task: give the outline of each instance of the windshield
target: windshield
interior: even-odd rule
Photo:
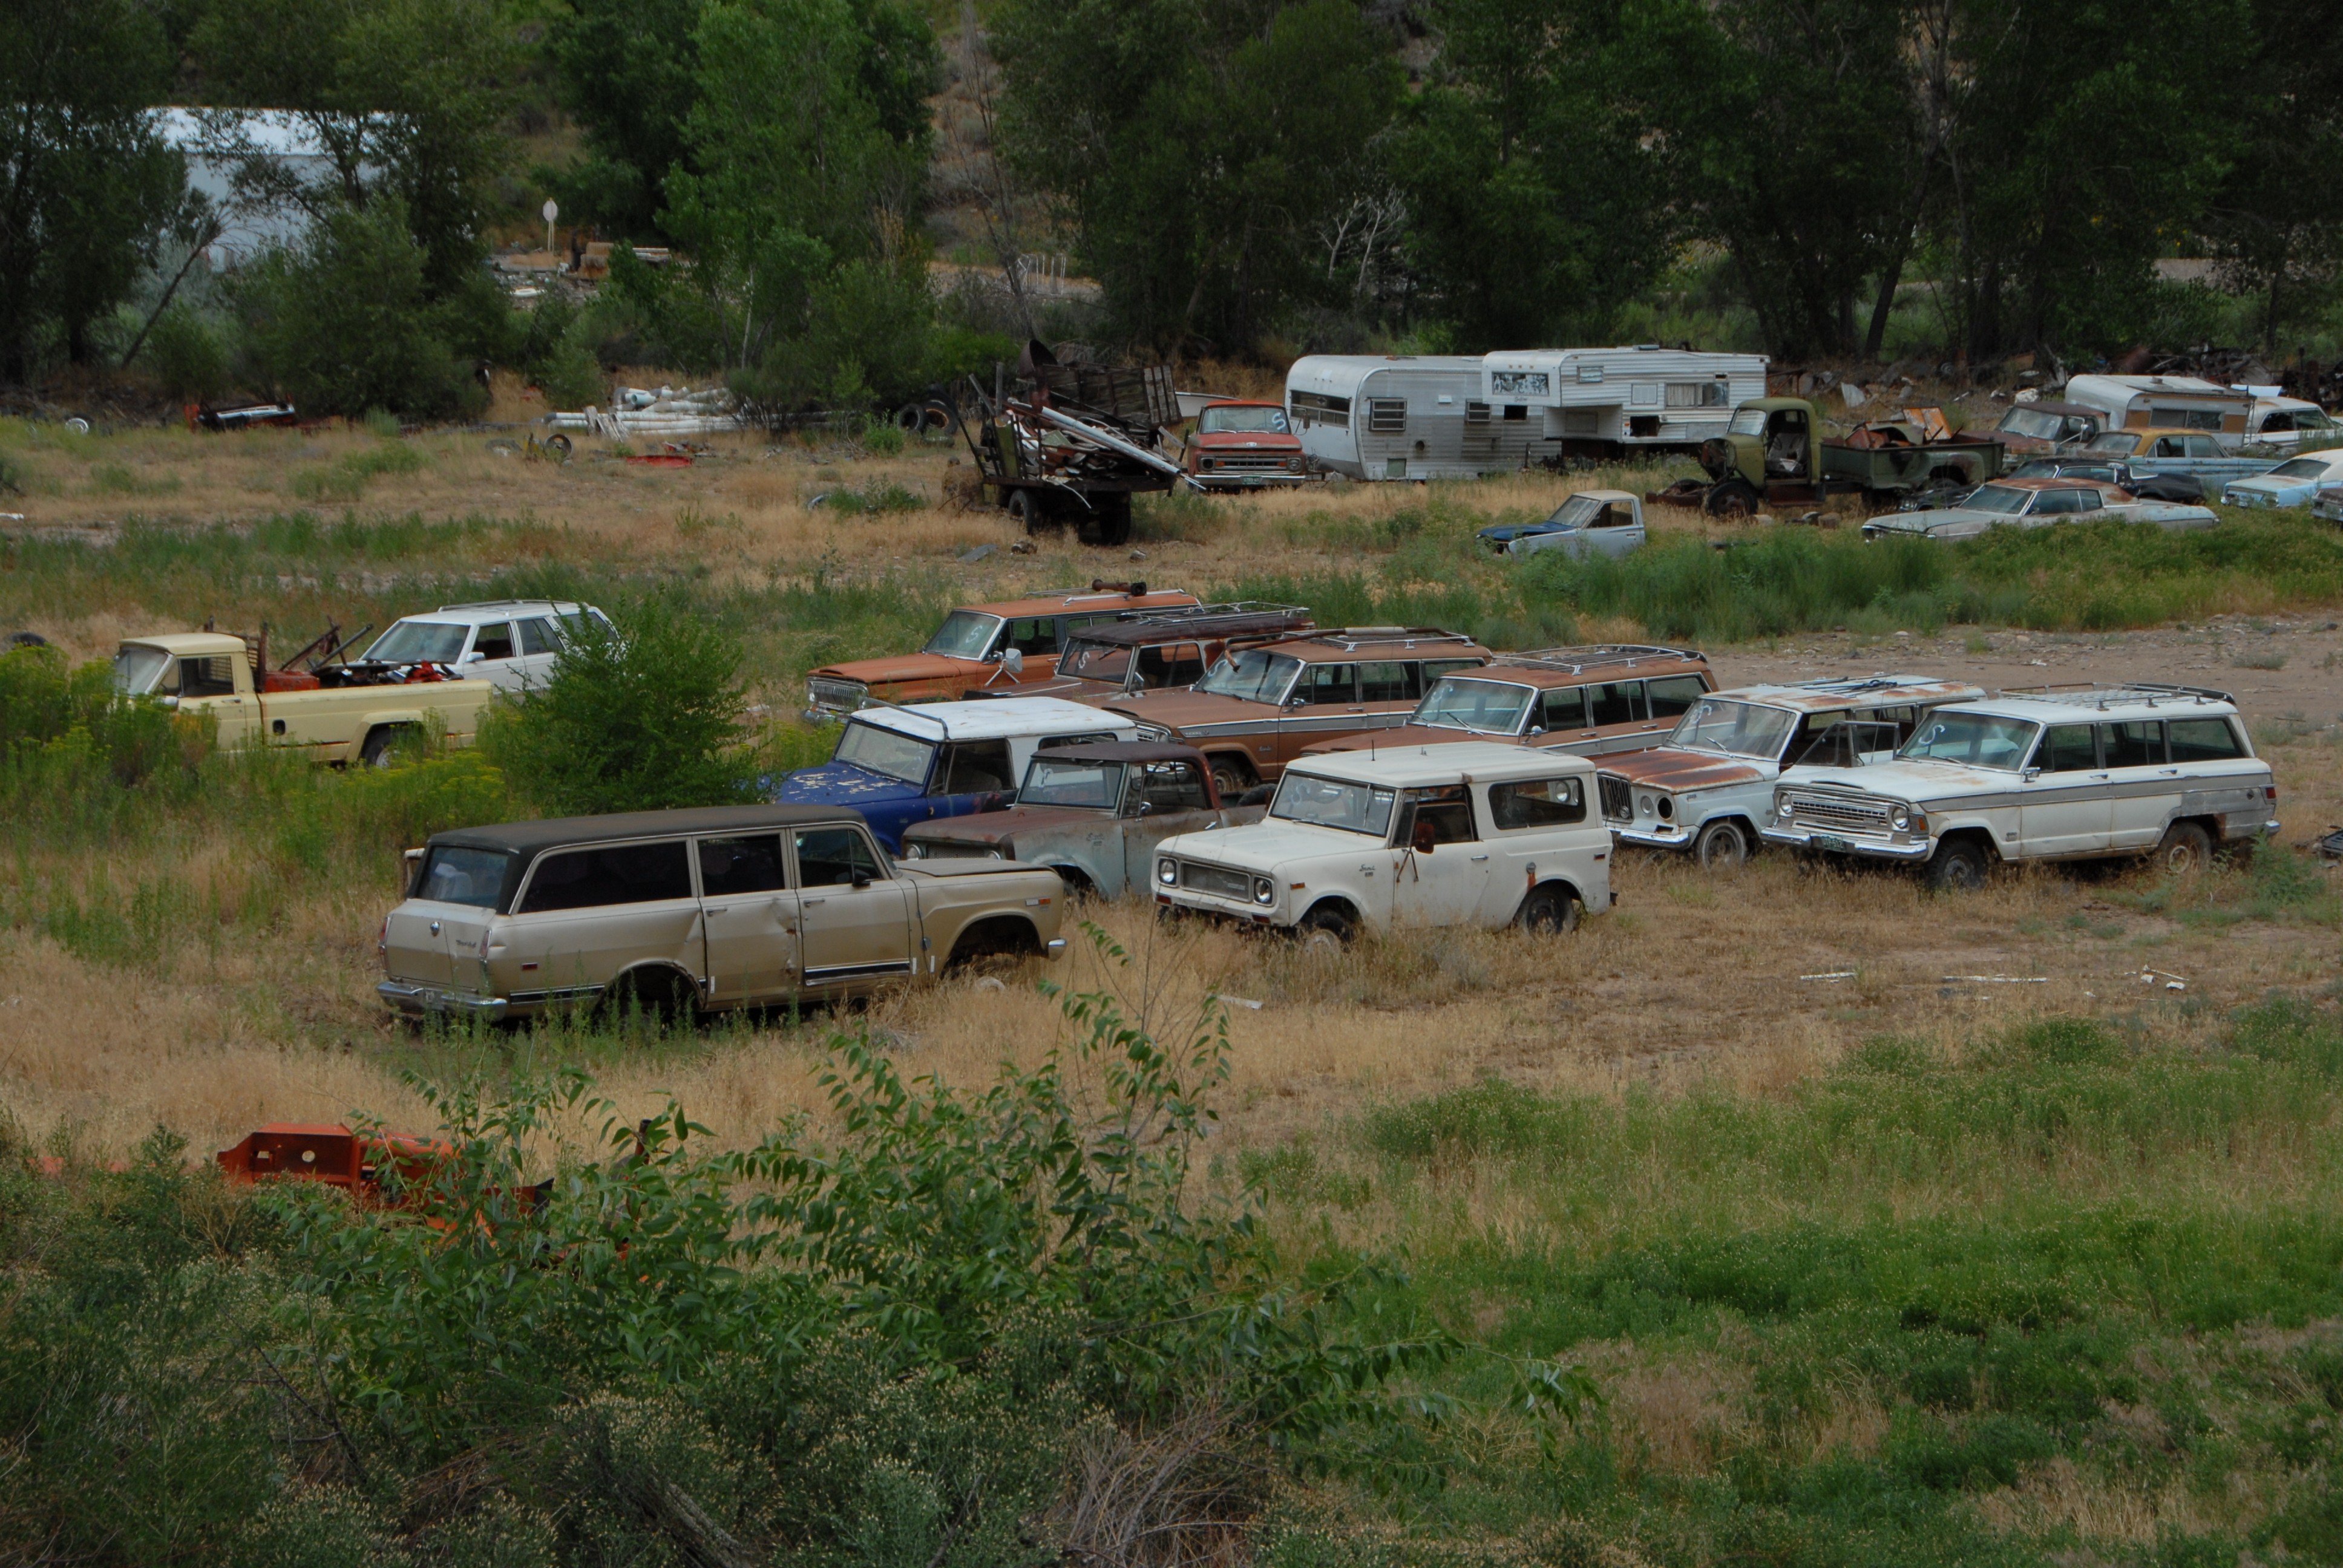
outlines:
[[[2306,457],[2288,461],[2271,470],[2267,477],[2273,478],[2318,478],[2327,476],[2328,466],[2326,460]]]
[[[442,623],[416,619],[403,619],[390,626],[363,657],[367,661],[403,665],[428,662],[451,664],[461,655],[471,628],[468,625]]]
[[[507,851],[457,846],[434,847],[410,896],[417,899],[493,909],[498,900],[511,858]]]
[[[1732,435],[1761,437],[1765,434],[1766,413],[1763,408],[1745,407],[1735,412],[1729,423],[1728,430]]]
[[[1410,722],[1422,725],[1507,734],[1516,733],[1534,696],[1533,689],[1521,685],[1468,678],[1443,678],[1423,700]]]
[[[849,721],[832,759],[910,784],[925,785],[937,743],[859,720]]]
[[[1897,754],[1903,759],[1947,760],[2004,770],[2017,770],[2031,746],[2036,726],[2030,721],[1977,714],[1940,713],[1926,720]]]
[[[1058,675],[1083,679],[1122,684],[1128,676],[1133,653],[1132,648],[1096,642],[1078,641],[1071,644],[1061,657],[1057,668]]]
[[[172,667],[172,656],[160,648],[137,645],[123,645],[114,659],[112,680],[115,690],[128,695],[146,695],[155,691],[162,678]]]
[[[983,658],[990,650],[994,638],[1003,622],[1001,618],[967,610],[956,610],[950,613],[922,649],[924,653],[970,659]]]
[[[1972,493],[1962,504],[1964,509],[1999,515],[2016,516],[2024,513],[2031,492],[1999,485],[1986,485]]]
[[[1716,751],[1729,755],[1769,760],[1779,759],[1785,741],[1796,723],[1796,716],[1789,711],[1746,702],[1704,699],[1687,710],[1669,738],[1670,746]]]
[[[2136,450],[2139,437],[2133,434],[2122,432],[2107,432],[2096,437],[2087,443],[2083,449],[2088,452],[2128,456]]]
[[[1289,771],[1282,779],[1269,813],[1270,817],[1370,835],[1380,840],[1388,835],[1395,792],[1388,788],[1350,783]]]
[[[1051,806],[1111,810],[1117,809],[1124,767],[1120,763],[1071,759],[1054,759],[1044,754],[1035,756],[1017,799],[1021,806]]]
[[[2038,409],[2020,407],[2010,409],[1999,425],[2001,431],[2025,437],[2055,440],[2063,434],[2064,420],[2060,416]]]
[[[1582,494],[1570,497],[1546,520],[1548,525],[1564,528],[1589,526],[1603,514],[1608,503],[1591,496]]]
[[[1223,407],[1205,408],[1200,416],[1199,433],[1265,433],[1286,434],[1290,430],[1283,408],[1272,407]]]
[[[1195,689],[1201,691],[1271,703],[1282,703],[1301,668],[1300,661],[1288,656],[1276,656],[1256,649],[1221,658]]]

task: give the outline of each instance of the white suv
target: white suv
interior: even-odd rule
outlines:
[[[1777,787],[1766,839],[1799,849],[1925,864],[1931,887],[1965,890],[1980,884],[1992,860],[2066,859],[2147,855],[2164,869],[2181,873],[2204,867],[2217,844],[2247,842],[2276,834],[2277,789],[2269,765],[2257,759],[2230,696],[2208,689],[2140,684],[2097,690],[2016,692],[1936,709],[1890,760],[1867,766],[1808,769]]]
[[[501,690],[521,691],[548,682],[568,629],[588,615],[607,627],[609,619],[599,608],[574,602],[510,599],[441,606],[437,611],[406,617],[391,625],[354,663],[411,666],[427,662],[441,666],[464,678],[488,679]]]
[[[1305,757],[1286,768],[1265,819],[1247,826],[1212,829],[1168,838],[1156,848],[1153,890],[1159,906],[1294,931],[1312,945],[1338,946],[1362,929],[1519,925],[1538,933],[1570,930],[1584,910],[1610,910],[1609,835],[1593,809],[1594,768],[1585,759],[1490,742],[1473,741]]]

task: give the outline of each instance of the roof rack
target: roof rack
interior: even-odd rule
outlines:
[[[1312,611],[1303,607],[1250,601],[1128,612],[1112,622],[1094,623],[1071,635],[1069,638],[1119,644],[1136,644],[1170,634],[1209,636],[1222,632],[1306,634],[1311,628]]]
[[[524,605],[540,605],[555,606],[577,602],[539,598],[507,598],[440,605],[433,614],[468,610],[503,608]]]
[[[1300,633],[1287,640],[1322,642],[1351,651],[1363,647],[1393,645],[1410,647],[1422,643],[1442,643],[1477,647],[1472,637],[1435,628],[1385,626],[1336,628]]]
[[[2153,682],[2127,682],[2117,686],[2101,687],[2080,683],[2002,689],[1997,695],[2105,710],[2108,707],[2186,700],[2200,703],[2210,701],[2236,705],[2233,694],[2216,689]]]
[[[1875,673],[1866,677],[1837,678],[1821,678],[1802,681],[1783,683],[1783,689],[1853,693],[1876,689],[1896,689],[1911,687],[1957,685],[1938,678],[1924,678]]]
[[[1532,668],[1575,673],[1588,667],[1616,665],[1632,666],[1641,660],[1665,659],[1706,663],[1704,652],[1654,645],[1605,644],[1562,647],[1500,655],[1497,663],[1508,668]]]

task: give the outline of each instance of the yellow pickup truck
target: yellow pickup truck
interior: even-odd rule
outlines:
[[[427,664],[397,670],[329,666],[316,673],[264,669],[259,647],[235,633],[200,632],[137,638],[120,643],[114,663],[113,685],[125,695],[154,697],[185,713],[206,715],[216,722],[216,743],[223,749],[267,745],[297,748],[316,762],[383,766],[392,747],[437,726],[451,744],[468,745],[496,689],[488,679],[451,679],[442,667]]]

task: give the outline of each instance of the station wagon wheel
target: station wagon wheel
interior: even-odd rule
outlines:
[[[631,970],[620,976],[606,993],[603,1005],[610,1020],[622,1023],[639,1020],[645,1023],[666,1024],[690,1019],[696,1009],[689,983],[670,970]]]
[[[1298,933],[1301,948],[1305,954],[1314,958],[1337,956],[1353,939],[1355,929],[1350,918],[1338,908],[1322,907],[1311,911],[1301,923]]]
[[[1706,871],[1726,871],[1738,869],[1747,861],[1749,848],[1746,838],[1736,823],[1718,820],[1704,827],[1695,843],[1694,852],[1699,865]]]
[[[1943,842],[1926,865],[1926,884],[1934,890],[1954,892],[1973,891],[1982,887],[1986,879],[1986,866],[1985,853],[1973,840],[1956,838]]]
[[[1535,889],[1525,900],[1517,921],[1523,930],[1535,936],[1554,936],[1574,931],[1580,921],[1582,908],[1580,901],[1564,889],[1548,886]]]
[[[1232,806],[1240,796],[1252,787],[1250,779],[1244,770],[1231,759],[1214,759],[1209,766],[1217,794],[1223,808]]]
[[[2188,877],[2203,871],[2210,863],[2213,849],[2210,834],[2197,823],[2183,821],[2171,824],[2150,859],[2157,870],[2177,877]]]

